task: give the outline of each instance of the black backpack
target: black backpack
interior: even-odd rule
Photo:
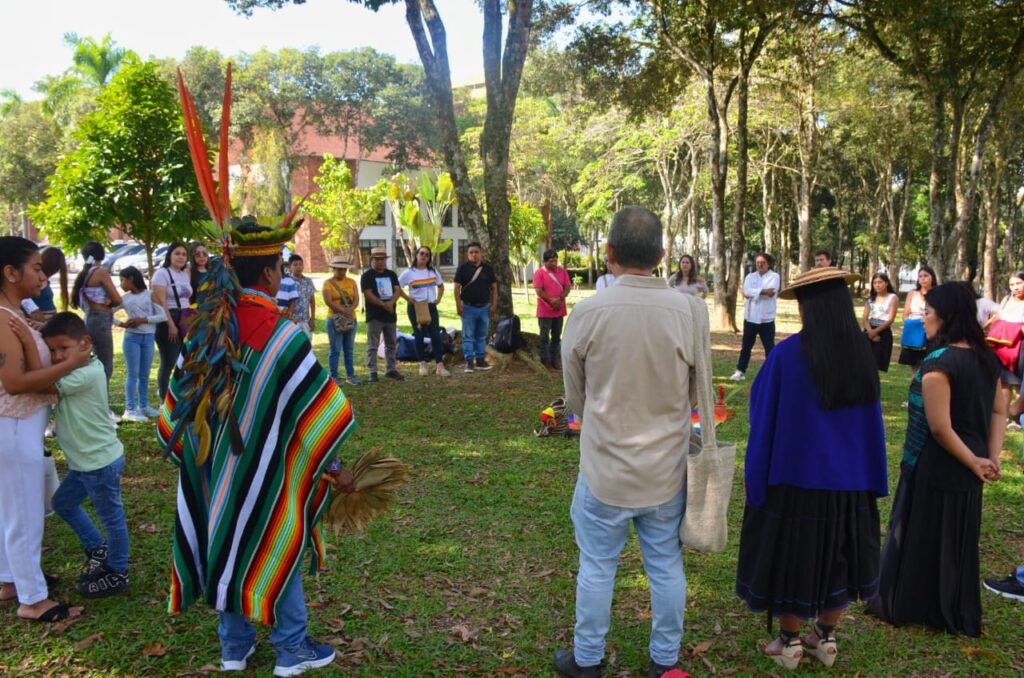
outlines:
[[[512,353],[526,345],[521,332],[520,319],[514,315],[500,321],[497,325],[491,344],[496,351],[503,353]]]

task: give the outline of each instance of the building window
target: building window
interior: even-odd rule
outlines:
[[[471,241],[467,239],[461,239],[457,241],[458,247],[458,261],[459,265],[468,261],[467,253],[468,249],[468,245]]]
[[[446,212],[442,220],[442,227],[452,227],[453,221],[454,209],[450,209],[446,211]]]
[[[409,266],[403,245],[403,241],[400,239],[396,239],[393,244],[394,248],[394,268],[405,268]]]
[[[440,255],[439,266],[450,267],[454,266],[454,251],[460,241],[458,240],[454,240],[453,245]]]
[[[360,246],[361,262],[364,267],[369,267],[371,248],[386,248],[386,241],[377,239],[360,239]]]

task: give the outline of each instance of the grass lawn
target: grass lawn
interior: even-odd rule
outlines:
[[[338,648],[337,670],[357,676],[549,676],[554,650],[571,645],[577,555],[568,511],[579,459],[577,442],[561,438],[535,438],[538,411],[562,392],[560,377],[513,365],[508,371],[422,378],[407,364],[408,381],[347,387],[359,425],[342,452],[349,461],[368,449],[382,449],[413,465],[412,478],[396,508],[360,535],[325,534],[329,561],[319,577],[305,579],[312,634]],[[85,616],[68,625],[38,626],[16,620],[14,606],[5,607],[0,628],[0,672],[5,675],[180,676],[214,672],[219,656],[215,614],[201,603],[179,617],[165,613],[177,472],[156,447],[151,424],[124,424],[119,430],[128,455],[123,490],[132,544],[130,573],[134,590],[128,597],[86,602]],[[725,379],[733,370],[740,340],[723,332],[713,337],[716,382],[725,385],[737,414],[720,428],[719,438],[741,443],[730,515],[730,544],[722,555],[686,554],[688,592],[683,663],[694,676],[773,673],[776,665],[758,655],[757,645],[767,639],[763,615],[751,615],[732,592],[743,498],[742,459],[747,433],[746,409],[750,380],[738,386]],[[840,652],[835,674],[869,676],[1020,675],[1024,670],[1023,606],[983,591],[984,635],[980,640],[954,637],[919,628],[893,629],[850,607],[838,628]],[[1024,480],[1020,463],[1021,435],[1007,436],[1003,479],[986,489],[981,545],[982,576],[1003,576],[1024,559]],[[635,537],[629,538],[617,580],[605,676],[645,676],[650,615],[647,586]],[[54,596],[81,604],[72,587],[84,559],[78,541],[58,517],[47,520],[43,559],[45,569],[63,578]],[[903,409],[909,370],[896,364],[882,380],[890,464],[890,488],[895,488],[907,412]],[[262,630],[249,673],[269,677],[274,654]],[[779,336],[797,330],[795,304],[780,303]],[[118,354],[111,409],[123,411],[123,364]],[[515,297],[525,332],[536,332],[536,323],[524,294]],[[361,323],[356,372],[365,379],[365,328]],[[443,324],[459,326],[450,295],[442,303]],[[325,364],[327,344],[322,320],[313,344]],[[819,664],[803,663],[800,673],[825,673]],[[763,354],[758,346],[748,378],[753,377]],[[881,501],[883,521],[887,519],[892,498]],[[64,459],[51,441],[61,472]],[[402,308],[399,327],[409,327]]]

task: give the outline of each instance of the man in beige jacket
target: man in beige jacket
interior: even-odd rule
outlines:
[[[707,308],[702,300],[672,291],[664,280],[649,275],[663,258],[661,222],[654,214],[640,207],[627,207],[614,215],[607,243],[608,269],[617,278],[614,286],[577,304],[567,324],[561,352],[568,409],[582,415],[580,471],[570,512],[580,553],[576,598],[576,619],[573,651],[560,650],[554,659],[557,673],[574,678],[600,677],[606,634],[610,625],[612,593],[620,553],[626,541],[630,523],[635,524],[650,585],[652,617],[649,676],[659,678],[676,668],[682,636],[686,589],[679,530],[685,507],[685,472],[695,382],[710,390],[710,340]]]

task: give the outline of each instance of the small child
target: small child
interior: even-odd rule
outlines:
[[[116,429],[108,414],[108,398],[104,365],[93,355],[88,364],[58,379],[54,385],[59,398],[56,408],[57,439],[67,458],[69,471],[52,499],[53,509],[76,533],[86,552],[86,565],[76,588],[86,598],[100,598],[129,592],[128,565],[129,539],[120,489],[121,477],[125,462],[122,445],[116,435]],[[42,336],[49,348],[54,364],[67,361],[74,353],[91,349],[92,342],[83,319],[71,312],[61,312],[52,317],[43,327]],[[30,370],[40,369],[40,358],[28,330],[11,326],[24,348],[26,364]],[[107,535],[106,542],[81,505],[86,497],[90,498]]]
[[[152,301],[143,276],[137,268],[129,266],[120,271],[120,285],[124,293],[121,305],[114,310],[124,310],[129,318],[117,324],[125,330],[122,345],[127,374],[125,382],[125,410],[121,421],[132,422],[148,422],[149,418],[159,416],[159,410],[148,407],[149,381],[154,355],[154,342],[157,323],[166,322],[166,315],[162,307]]]

